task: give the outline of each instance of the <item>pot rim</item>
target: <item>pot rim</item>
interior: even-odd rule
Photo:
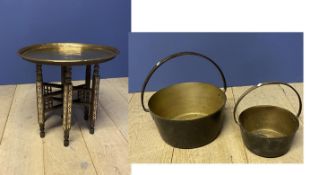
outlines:
[[[241,112],[240,113],[238,119],[239,123],[239,127],[245,132],[256,136],[257,137],[264,138],[259,136],[260,135],[253,134],[244,127],[241,123],[241,114],[248,110],[255,108],[264,107],[271,107],[279,109],[287,112],[291,114],[292,118],[294,118],[294,119],[297,124],[294,132],[292,132],[292,134],[284,136],[276,137],[266,137],[265,138],[270,139],[278,139],[287,138],[295,135],[298,130],[300,126],[300,123],[298,117],[290,111],[289,110],[278,106],[268,105],[256,105],[258,106],[253,106],[246,109]]]
[[[227,99],[225,92],[220,88],[212,84],[204,82],[182,82],[180,83],[176,83],[165,87],[157,91],[149,98],[148,103],[148,107],[151,113],[155,114],[155,118],[156,117],[162,120],[170,121],[181,122],[185,122],[201,120],[205,118],[207,118],[220,111],[225,107]],[[150,105],[149,105],[153,97],[158,93],[162,91],[178,85],[182,85],[183,84],[204,84],[209,85],[219,90],[219,92],[223,94],[223,103],[218,109],[213,112],[201,117],[195,119],[185,120],[168,119],[159,115],[152,111]]]

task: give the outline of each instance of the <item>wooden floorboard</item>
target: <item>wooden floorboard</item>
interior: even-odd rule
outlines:
[[[108,79],[107,81],[103,81],[101,82],[99,99],[100,103],[99,103],[106,112],[108,117],[112,120],[122,133],[122,134],[127,141],[127,128],[128,130],[127,124],[128,106],[127,97],[128,93],[124,93],[126,92],[119,87],[127,88],[122,81],[119,82],[113,79]]]
[[[290,89],[285,86],[281,85],[283,86],[281,86],[289,101],[293,108],[297,110],[299,107],[298,99],[295,93],[290,90]],[[302,101],[302,104],[304,100],[303,91],[303,84],[301,83],[290,83],[290,85],[291,85],[296,89],[299,94]],[[304,120],[304,115],[303,113],[304,109],[304,105],[302,107],[302,111],[299,119],[303,124]]]
[[[81,129],[85,142],[89,151],[93,162],[98,173],[99,174],[105,174],[126,175],[130,174],[130,166],[128,162],[128,145],[127,141],[124,137],[121,132],[118,128],[108,116],[105,110],[101,107],[99,107],[99,120],[97,120],[95,134],[93,135],[90,134],[86,122],[82,120],[79,120],[79,125]]]
[[[69,136],[70,143],[68,147],[63,147],[63,135],[62,118],[58,115],[51,115],[46,122],[45,126],[46,134],[45,138],[43,139],[44,145],[44,154],[45,174],[52,174],[56,173],[61,174],[88,174],[96,174],[95,168],[92,162],[87,148],[78,125],[79,121],[83,119],[81,110],[76,110],[77,106],[74,106],[73,109],[72,127],[70,131],[70,138]]]
[[[130,103],[130,102],[134,96],[134,94],[128,94],[128,103]]]
[[[303,163],[303,122],[300,122],[300,127],[296,135],[290,151],[286,155],[276,158],[269,159],[257,156],[248,150],[243,143],[239,127],[233,120],[233,107],[240,96],[248,87],[244,87],[237,87],[229,88],[226,94],[228,98],[225,110],[225,121],[222,132],[216,140],[205,146],[194,149],[180,149],[171,147],[162,140],[159,134],[154,122],[151,118],[150,114],[143,111],[140,102],[140,93],[133,93],[129,95],[129,131],[130,161],[136,163],[219,163]],[[294,96],[287,95],[279,85],[274,86],[266,86],[254,93],[249,94],[239,106],[238,113],[250,106],[265,104],[277,105],[287,109],[295,113],[297,109],[295,105],[291,105],[294,100]],[[298,83],[294,85],[302,95],[302,83]],[[154,93],[146,93],[145,97],[147,105],[148,98]]]
[[[130,162],[135,163],[171,163],[172,160],[173,148],[162,141],[153,120],[149,114],[143,111],[141,106],[140,99],[140,94],[136,93],[132,98],[129,104],[128,113],[129,113],[128,117],[129,133],[129,156]],[[152,93],[145,93],[146,102]]]
[[[70,143],[69,147],[63,147],[63,135],[62,120],[59,115],[60,111],[50,113],[46,122],[46,135],[42,140],[39,135],[39,129],[37,120],[35,84],[29,84],[14,86],[0,86],[1,107],[0,126],[5,127],[0,129],[3,134],[3,138],[0,147],[0,174],[61,174],[119,174],[126,175],[130,174],[130,168],[128,163],[127,125],[127,104],[128,96],[123,89],[127,84],[127,79],[121,78],[120,80],[116,79],[101,79],[101,88],[104,92],[100,94],[99,109],[96,124],[96,131],[94,135],[89,134],[87,123],[83,118],[83,111],[81,106],[74,105],[73,112],[72,127],[70,131]],[[7,121],[4,126],[2,121],[4,117]],[[83,81],[77,81],[73,84],[83,83]],[[109,103],[108,98],[115,100]],[[109,109],[106,112],[103,108]],[[119,110],[125,110],[121,113]],[[113,117],[117,118],[115,122]],[[107,83],[109,81],[114,83]]]
[[[39,131],[37,123],[36,112],[35,85],[19,85],[17,86],[10,113],[9,114],[0,149],[0,174],[32,174],[37,175],[44,174],[43,149],[43,141],[39,135]]]
[[[8,117],[12,104],[15,91],[16,87],[16,85],[1,85],[0,88],[0,145],[1,145],[3,134]]]
[[[115,88],[126,101],[128,101],[127,97],[128,93],[128,78],[124,77],[126,78],[119,78],[107,79],[107,81],[110,85],[110,86]]]

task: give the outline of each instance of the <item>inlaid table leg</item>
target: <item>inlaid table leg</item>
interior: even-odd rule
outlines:
[[[90,100],[90,94],[88,93],[90,89],[91,73],[91,65],[87,65],[86,68],[85,86],[85,90],[84,94],[85,102],[91,101]],[[90,106],[86,105],[84,107],[84,119],[87,120],[88,120],[89,112],[89,107]]]
[[[64,75],[63,94],[63,120],[64,138],[64,146],[68,146],[69,144],[69,134],[71,127],[71,123],[72,105],[72,91],[71,72],[71,67],[65,67]]]
[[[36,65],[36,91],[37,101],[37,105],[38,121],[40,129],[40,136],[42,139],[45,135],[44,127],[45,119],[44,101],[43,94],[43,82],[42,69],[42,65]]]
[[[94,65],[93,80],[92,84],[91,99],[90,116],[89,124],[90,128],[90,133],[92,134],[94,133],[94,129],[95,123],[97,116],[98,107],[99,89],[100,78],[99,71],[99,65],[97,64]]]

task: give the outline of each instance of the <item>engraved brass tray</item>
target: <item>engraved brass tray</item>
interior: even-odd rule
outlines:
[[[84,105],[84,119],[89,121],[90,134],[94,133],[95,122],[97,117],[99,92],[99,85],[100,79],[99,68],[99,64],[110,60],[114,58],[119,54],[118,50],[112,47],[91,44],[73,43],[46,43],[44,44],[38,44],[25,47],[19,50],[18,53],[22,58],[36,64],[36,86],[37,108],[37,114],[40,131],[40,136],[42,139],[45,135],[45,129],[46,113],[55,110],[59,108],[63,108],[63,118],[64,140],[64,146],[69,146],[69,135],[71,127],[72,115],[72,109],[73,103]],[[61,84],[55,83],[48,83],[43,80],[42,69],[42,65],[56,65],[61,67]],[[86,67],[85,79],[85,83],[75,86],[72,83],[72,66],[76,65],[82,65]],[[93,73],[91,73],[91,67],[93,67]]]
[[[105,62],[112,59],[119,54],[119,50],[115,48],[107,46],[96,45],[92,44],[72,43],[49,43],[45,44],[38,44],[25,47],[19,50],[18,53],[21,57],[28,61],[33,62],[37,64],[42,64],[63,65],[83,65],[95,64]]]

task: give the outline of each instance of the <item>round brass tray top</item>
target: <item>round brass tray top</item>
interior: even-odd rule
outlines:
[[[28,61],[38,64],[65,65],[70,65],[96,64],[100,63],[105,62],[112,59],[119,54],[119,50],[115,48],[108,46],[104,46],[91,44],[75,43],[47,43],[45,44],[38,44],[25,47],[19,50],[18,53],[22,58]]]

